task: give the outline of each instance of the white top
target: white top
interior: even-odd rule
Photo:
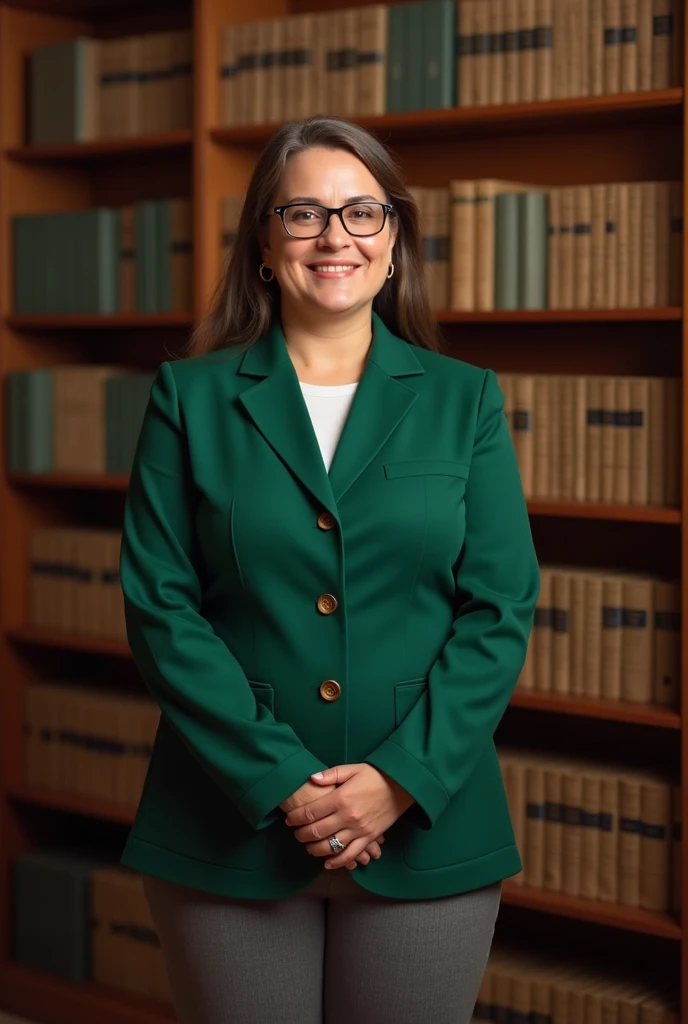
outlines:
[[[328,473],[359,381],[340,385],[321,385],[299,382],[306,405],[308,409],[326,468]]]

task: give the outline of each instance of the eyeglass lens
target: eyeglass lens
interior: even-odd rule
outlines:
[[[295,205],[287,208],[284,212],[285,225],[290,234],[299,237],[315,237],[325,230],[327,215],[325,208],[313,205]],[[342,214],[345,227],[352,235],[363,236],[380,232],[384,222],[385,211],[382,205],[364,203],[345,207]]]

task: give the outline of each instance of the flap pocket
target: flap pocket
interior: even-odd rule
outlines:
[[[426,677],[422,677],[418,679],[402,682],[395,685],[395,726],[398,726],[406,716],[414,705],[427,685]]]
[[[417,459],[413,460],[396,461],[384,464],[384,472],[388,479],[411,476],[432,474],[453,476],[467,478],[470,466],[449,460]]]
[[[251,688],[257,703],[263,703],[270,711],[274,713],[274,691],[272,685],[262,682],[248,680],[249,684]]]

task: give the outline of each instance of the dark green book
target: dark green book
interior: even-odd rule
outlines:
[[[519,209],[519,309],[547,309],[548,249],[548,195],[543,192],[526,192],[517,194]]]
[[[495,196],[495,309],[514,310],[519,308],[519,259],[520,255],[519,236],[520,231],[518,193],[500,193]]]
[[[172,203],[169,199],[156,202],[156,227],[157,231],[156,244],[157,292],[157,312],[170,312],[172,307]]]
[[[423,109],[440,109],[456,106],[457,57],[456,52],[456,4],[451,0],[433,0],[423,4],[422,42],[423,74]]]
[[[141,312],[153,313],[158,310],[157,265],[157,214],[155,201],[143,201],[135,204],[135,253],[137,310]]]
[[[388,52],[387,75],[387,112],[400,112],[407,109],[406,96],[405,39],[405,26],[407,19],[407,3],[390,6],[388,18]]]
[[[36,48],[29,56],[29,142],[33,145],[58,144],[85,141],[94,137],[96,109],[94,51],[90,40],[82,37]]]
[[[423,40],[425,14],[428,4],[424,1],[405,4],[407,14],[405,25],[404,50],[404,75],[406,80],[405,93],[406,105],[405,109],[412,111],[424,109],[424,81],[425,77]]]

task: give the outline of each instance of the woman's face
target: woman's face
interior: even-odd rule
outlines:
[[[317,238],[306,239],[290,237],[286,232],[278,215],[268,217],[265,243],[262,248],[263,262],[273,269],[281,290],[283,308],[310,307],[311,311],[326,313],[354,312],[371,306],[375,296],[382,288],[388,272],[396,230],[388,216],[381,233],[366,237],[354,237],[345,230],[338,215],[331,216],[325,232]],[[270,208],[296,202],[316,202],[330,208],[365,199],[386,202],[386,197],[378,183],[362,162],[347,151],[316,147],[291,157],[287,163]],[[306,213],[301,216],[302,223],[309,223],[312,217]],[[360,215],[365,223],[365,209]]]

